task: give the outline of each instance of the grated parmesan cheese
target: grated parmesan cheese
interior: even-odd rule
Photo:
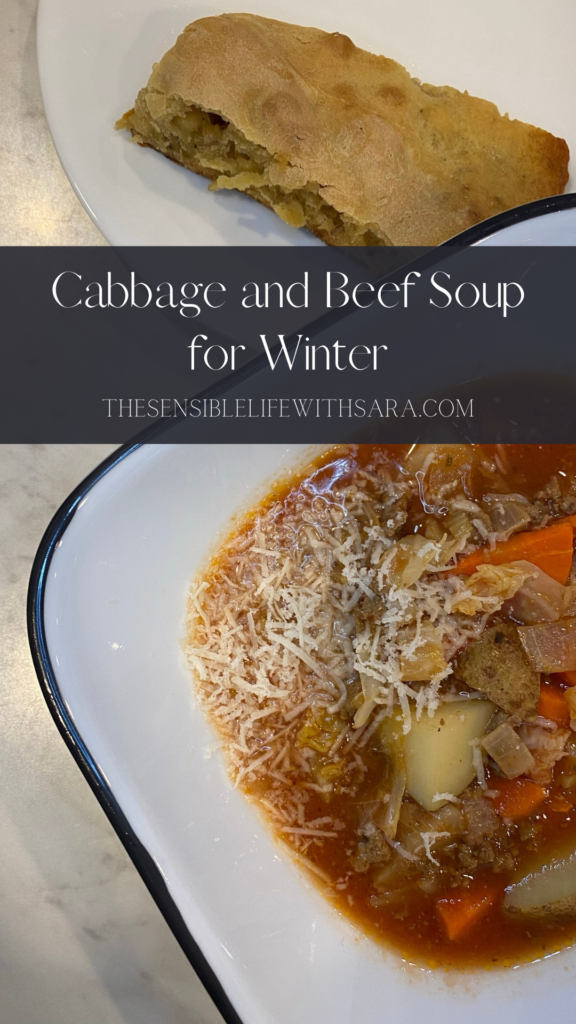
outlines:
[[[402,711],[404,734],[411,729],[412,715],[433,714],[442,698],[442,685],[451,672],[450,659],[470,640],[482,634],[488,616],[453,611],[467,584],[457,577],[439,575],[447,554],[458,550],[454,541],[419,540],[412,553],[410,536],[397,545],[406,518],[405,505],[421,483],[399,472],[397,480],[379,463],[347,477],[342,459],[334,465],[331,483],[317,487],[314,474],[288,494],[284,500],[272,503],[232,536],[216,560],[191,589],[188,606],[188,659],[202,704],[221,735],[233,781],[247,787],[266,780],[266,807],[300,852],[337,832],[331,819],[320,830],[305,819],[312,793],[330,793],[330,785],[313,776],[313,751],[295,741],[308,715],[322,712],[335,724],[325,754],[340,764],[344,775],[366,771],[357,751],[367,744],[383,721],[396,707]],[[432,643],[438,648],[438,668],[427,682],[412,682],[409,677]],[[354,714],[347,710],[351,683],[357,684],[360,673],[370,683],[368,696]],[[398,570],[398,551],[408,556],[410,585],[403,585]]]
[[[439,862],[433,855],[431,851],[434,844],[439,838],[448,837],[452,834],[448,832],[429,831],[420,833],[422,840],[422,847],[424,850],[427,858],[436,866],[440,866]]]

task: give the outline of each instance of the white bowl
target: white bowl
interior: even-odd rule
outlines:
[[[563,1024],[574,1019],[574,949],[511,971],[445,973],[417,970],[366,938],[329,906],[297,869],[241,794],[230,786],[219,751],[207,756],[214,737],[194,701],[191,682],[180,651],[188,582],[226,531],[232,516],[264,494],[272,478],[310,455],[306,446],[160,445],[135,445],[119,451],[73,493],[53,520],[39,549],[31,580],[29,614],[32,651],[48,704],[68,744],[183,947],[230,1024],[413,1024],[424,1019],[429,1024],[539,1024],[551,1018]]]

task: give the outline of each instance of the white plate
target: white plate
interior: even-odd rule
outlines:
[[[40,0],[38,23],[38,52],[42,90],[49,123],[62,163],[87,210],[108,240],[117,245],[321,244],[308,233],[288,228],[271,212],[237,193],[209,194],[206,181],[149,150],[130,145],[127,134],[113,132],[114,121],[130,106],[149,76],[153,61],[158,61],[187,23],[203,16],[247,9],[259,14],[348,34],[357,45],[395,58],[425,82],[451,85],[491,100],[512,117],[533,123],[565,138],[576,153],[576,118],[573,111],[576,92],[576,5],[573,0],[360,0],[249,0],[203,0],[199,3],[181,0]]]
[[[31,594],[33,652],[49,703],[73,751],[194,963],[199,963],[190,935],[194,937],[236,1011],[218,1001],[228,1021],[246,1024],[415,1024],[540,1024],[546,1020],[573,1021],[575,949],[511,971],[445,975],[411,968],[358,933],[319,896],[276,844],[254,810],[228,782],[219,753],[205,759],[213,737],[192,697],[191,682],[179,650],[188,583],[229,523],[230,517],[265,491],[271,477],[307,454],[301,446],[149,445],[122,452],[64,505],[49,529],[34,567]],[[176,907],[184,920],[179,932]]]

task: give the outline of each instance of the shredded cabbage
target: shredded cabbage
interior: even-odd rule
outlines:
[[[453,612],[460,612],[467,615],[498,611],[505,601],[512,599],[528,578],[533,574],[534,568],[528,562],[497,565],[482,564],[464,585],[464,589],[456,593],[451,606]]]

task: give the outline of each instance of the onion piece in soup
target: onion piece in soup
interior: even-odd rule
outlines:
[[[530,770],[534,764],[534,758],[528,748],[508,722],[504,722],[484,737],[482,743],[484,749],[508,778],[513,779]]]
[[[545,573],[538,567],[526,561],[518,561],[510,564],[530,574],[506,607],[507,612],[517,620],[527,625],[548,621],[556,621],[562,617],[576,597],[576,585],[564,586]]]
[[[518,628],[518,636],[534,670],[546,673],[557,673],[576,670],[576,618],[566,618],[553,622],[545,622]]]

